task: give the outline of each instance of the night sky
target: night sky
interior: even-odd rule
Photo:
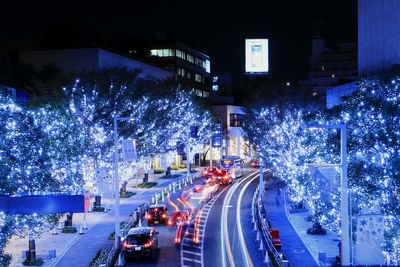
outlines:
[[[59,1],[47,2],[43,1],[15,1],[7,7],[3,4],[0,20],[0,41],[18,39],[30,40],[36,42],[43,40],[44,34],[53,28],[68,41],[74,39],[89,40],[95,36],[114,41],[123,42],[141,34],[160,32],[171,34],[177,39],[187,43],[210,55],[213,73],[230,73],[236,81],[244,74],[244,39],[249,37],[270,38],[270,77],[277,81],[306,79],[311,49],[311,37],[315,29],[321,29],[323,35],[331,45],[343,41],[357,41],[357,0],[313,1],[237,1],[216,1],[212,2],[202,1],[87,1]],[[73,25],[71,29],[59,28],[60,23]]]

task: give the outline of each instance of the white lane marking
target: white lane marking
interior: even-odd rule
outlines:
[[[199,260],[191,258],[185,258],[185,257],[182,259],[190,262],[194,262],[202,264],[203,263]]]
[[[230,244],[228,229],[228,225],[227,221],[228,213],[227,206],[228,206],[233,195],[237,188],[246,180],[253,176],[257,175],[259,171],[249,174],[247,177],[236,183],[230,188],[224,200],[222,211],[221,222],[221,251],[223,262],[223,267],[227,267],[226,256],[228,253],[229,263],[231,267],[235,267],[235,264]],[[227,245],[224,244],[226,243]]]
[[[253,267],[254,265],[250,256],[246,245],[245,242],[242,229],[241,218],[241,204],[243,195],[250,183],[258,177],[256,175],[255,177],[251,178],[241,190],[239,196],[237,203],[238,203],[236,209],[236,219],[238,231],[238,234],[242,249],[242,255],[245,260],[246,264],[246,266]]]

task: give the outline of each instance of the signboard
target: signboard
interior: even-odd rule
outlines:
[[[212,147],[217,148],[221,147],[222,145],[222,127],[221,123],[217,123],[215,126],[212,136]]]
[[[122,141],[122,149],[123,157],[124,161],[136,161],[137,159],[137,154],[136,149],[135,140],[131,139],[125,139],[123,140]]]
[[[24,194],[9,196],[0,196],[0,207],[1,211],[10,214],[30,214],[37,213],[35,214],[58,213],[76,213],[88,211],[90,204],[90,196],[88,192],[79,194],[73,193],[30,194]]]
[[[269,70],[268,47],[268,39],[245,39],[245,69],[246,73],[255,74],[266,74]]]
[[[176,144],[177,154],[182,156],[185,155],[185,144],[183,142],[179,141]]]

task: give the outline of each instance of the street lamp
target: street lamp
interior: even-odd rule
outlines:
[[[341,185],[341,230],[342,234],[341,241],[341,266],[351,266],[351,238],[350,234],[351,232],[349,220],[350,217],[349,204],[348,181],[347,176],[347,139],[346,126],[342,124],[325,125],[321,124],[315,124],[313,125],[308,125],[308,129],[315,129],[319,128],[328,129],[340,129],[341,138],[340,147],[340,153],[341,161],[340,165],[341,171],[340,175]]]
[[[134,119],[130,118],[122,118],[114,117],[114,171],[114,198],[115,208],[114,206],[115,212],[115,241],[118,247],[120,244],[121,239],[120,218],[120,213],[119,192],[119,188],[118,167],[118,162],[119,158],[118,153],[118,121],[131,121]]]

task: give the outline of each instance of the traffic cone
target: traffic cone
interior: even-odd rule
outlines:
[[[85,230],[87,230],[88,229],[86,221],[84,221],[83,228]]]
[[[181,190],[181,181],[179,181],[178,184],[178,190]]]
[[[90,204],[89,207],[88,212],[92,212],[93,208],[92,209],[92,204]]]
[[[156,194],[155,200],[155,204],[158,205],[158,195]]]
[[[176,193],[175,183],[174,181],[172,188],[173,186],[173,193]]]
[[[264,258],[264,263],[270,263],[269,255],[268,254],[268,250],[266,250],[265,259]]]
[[[138,225],[138,227],[142,227],[142,222],[141,218],[139,218]]]
[[[84,229],[83,225],[80,225],[79,234],[81,234],[79,235],[84,234]]]
[[[51,233],[53,235],[58,235],[58,232],[56,227],[53,227]]]
[[[163,203],[165,200],[164,191],[161,196],[161,199]]]
[[[257,231],[256,240],[256,241],[260,241],[260,237],[261,239],[260,235],[260,231]]]
[[[184,187],[188,186],[187,185],[187,179],[185,179],[184,183]]]
[[[264,245],[262,240],[260,240],[260,246],[258,250],[261,251],[265,250],[264,249]]]
[[[169,184],[168,189],[168,191],[172,191],[172,184]]]
[[[190,181],[191,185],[193,182],[193,178],[194,177],[190,176]]]
[[[104,213],[107,213],[108,211],[108,205],[106,205],[104,209]]]
[[[57,228],[58,230],[62,230],[62,222],[59,222]]]

